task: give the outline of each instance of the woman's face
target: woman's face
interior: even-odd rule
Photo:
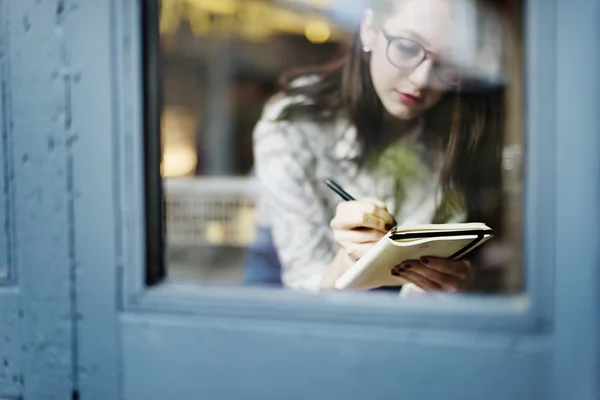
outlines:
[[[435,67],[438,56],[451,52],[453,30],[450,0],[402,0],[390,16],[383,19],[380,25],[375,24],[371,11],[367,12],[361,26],[361,38],[363,45],[370,49],[370,71],[375,90],[385,108],[392,116],[402,120],[410,120],[416,118],[439,101],[447,90],[450,79],[441,80],[440,77],[451,78],[447,70],[440,74]],[[423,59],[424,50],[430,53],[420,64],[412,66]],[[388,48],[389,38],[396,38]]]

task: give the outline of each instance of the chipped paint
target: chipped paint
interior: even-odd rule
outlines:
[[[0,178],[4,183],[0,198],[2,210],[0,214],[4,234],[0,243],[0,264],[9,266],[9,280],[13,286],[0,287],[0,343],[0,396],[11,398],[69,399],[74,388],[75,328],[72,316],[75,305],[74,274],[75,270],[72,147],[64,146],[73,134],[70,128],[72,119],[71,112],[68,40],[63,25],[72,16],[62,0],[28,0],[12,1],[0,0],[2,24],[1,61],[2,129]]]

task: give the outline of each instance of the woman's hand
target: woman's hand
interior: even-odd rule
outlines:
[[[395,225],[394,217],[388,212],[385,204],[376,199],[366,198],[359,201],[349,201],[340,203],[337,208],[336,213],[330,224],[335,240],[341,246],[336,255],[323,277],[321,285],[322,289],[333,289],[335,281],[342,275],[382,237]]]
[[[335,216],[331,221],[330,226],[333,231],[335,241],[336,241],[352,260],[356,261],[361,257],[394,226],[395,222],[394,218],[388,211],[384,203],[376,199],[370,198],[366,198],[359,201],[349,201],[340,203],[337,207]]]
[[[419,260],[409,260],[395,266],[392,270],[392,275],[406,279],[426,291],[441,291],[454,292],[462,290],[468,285],[471,274],[471,263],[467,260],[453,260],[430,257],[423,257]]]

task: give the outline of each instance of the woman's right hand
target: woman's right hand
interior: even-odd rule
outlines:
[[[373,198],[366,198],[358,201],[348,201],[340,203],[337,207],[335,216],[331,221],[330,226],[333,231],[335,240],[352,260],[355,261],[361,257],[385,235],[395,224],[395,219],[388,211],[386,205],[382,202]]]

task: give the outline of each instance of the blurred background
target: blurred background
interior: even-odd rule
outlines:
[[[292,68],[321,64],[333,59],[352,27],[346,21],[357,21],[354,14],[362,8],[362,1],[347,1],[343,7],[331,0],[163,0],[160,4],[160,29],[163,108],[161,121],[162,139],[162,171],[166,201],[167,261],[169,278],[224,283],[240,283],[243,277],[242,264],[247,247],[254,238],[254,196],[256,189],[252,176],[252,132],[266,100],[276,92],[279,75]]]

